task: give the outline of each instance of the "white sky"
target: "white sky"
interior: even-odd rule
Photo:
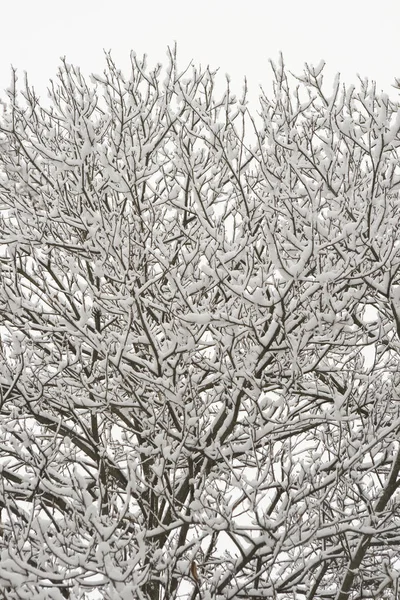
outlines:
[[[390,87],[396,77],[400,77],[399,45],[400,1],[340,0],[329,1],[315,0],[247,0],[243,3],[236,0],[121,0],[67,0],[4,0],[1,4],[0,69],[0,91],[9,86],[11,62],[22,74],[25,69],[31,82],[39,93],[44,93],[49,77],[55,77],[60,57],[66,55],[68,62],[79,65],[85,73],[101,72],[104,67],[103,49],[112,50],[114,58],[122,69],[127,69],[130,49],[149,54],[149,64],[166,63],[166,48],[177,40],[179,65],[183,68],[192,57],[195,62],[220,68],[221,74],[230,73],[235,93],[240,94],[244,73],[248,77],[252,102],[257,99],[259,82],[267,89],[272,77],[268,59],[277,60],[281,49],[288,68],[299,75],[305,62],[317,65],[322,58],[327,62],[326,74],[331,78],[338,70],[346,82],[356,82],[357,73],[377,81],[378,90],[383,89],[395,99],[400,92]]]

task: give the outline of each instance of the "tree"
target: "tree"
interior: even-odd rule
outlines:
[[[347,89],[336,79],[330,96],[322,88],[323,66],[306,66],[302,77],[288,76],[282,60],[274,65],[274,98],[261,92],[258,126],[247,108],[247,85],[237,100],[228,86],[220,99],[214,93],[216,72],[191,67],[180,73],[172,50],[166,74],[132,54],[129,78],[120,72],[108,54],[105,74],[87,79],[64,59],[45,105],[26,81],[20,92],[15,71],[0,122],[1,281],[0,302],[1,327],[0,500],[2,511],[0,582],[5,599],[122,599],[320,599],[393,598],[398,591],[400,450],[399,375],[400,342],[399,153],[400,106],[365,80]],[[248,124],[254,127],[255,143],[247,143]]]

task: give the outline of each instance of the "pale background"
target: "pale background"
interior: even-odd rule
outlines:
[[[191,59],[205,66],[220,67],[222,85],[225,73],[231,74],[233,91],[240,95],[244,73],[248,76],[251,106],[257,108],[258,86],[261,82],[267,91],[272,73],[267,59],[277,60],[281,50],[289,69],[300,75],[305,62],[317,65],[321,59],[325,59],[328,85],[338,70],[347,83],[356,82],[357,73],[377,82],[378,91],[383,90],[396,100],[400,92],[391,87],[395,77],[400,77],[400,1],[372,2],[368,0],[302,0],[245,0],[146,0],[141,2],[124,0],[72,0],[61,2],[57,0],[1,0],[0,66],[0,92],[10,84],[10,63],[18,68],[21,78],[25,69],[37,92],[45,95],[48,79],[55,76],[61,57],[66,55],[67,61],[81,67],[85,73],[101,73],[104,67],[103,49],[112,49],[114,59],[124,71],[128,67],[130,49],[149,54],[149,64],[166,63],[166,48],[177,40],[179,66],[184,67]]]

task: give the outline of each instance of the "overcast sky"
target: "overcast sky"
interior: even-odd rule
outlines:
[[[400,93],[391,87],[395,77],[400,77],[399,45],[400,1],[375,2],[355,0],[313,1],[223,0],[129,0],[69,0],[65,3],[54,0],[21,0],[1,3],[2,29],[0,39],[0,87],[3,91],[9,84],[11,63],[21,72],[27,71],[31,82],[40,93],[44,93],[49,78],[54,77],[62,55],[66,55],[68,62],[79,65],[85,73],[100,72],[104,69],[104,49],[111,50],[116,61],[123,69],[128,67],[130,49],[149,54],[149,63],[166,62],[166,48],[177,40],[179,65],[183,67],[191,59],[205,66],[220,67],[221,74],[230,73],[233,88],[239,94],[241,90],[243,75],[247,75],[253,101],[257,96],[258,83],[268,88],[271,75],[268,59],[276,60],[282,50],[288,68],[299,75],[305,62],[317,65],[322,58],[327,62],[327,73],[331,78],[338,70],[346,82],[355,82],[357,73],[375,80],[379,90],[383,89],[395,99]]]

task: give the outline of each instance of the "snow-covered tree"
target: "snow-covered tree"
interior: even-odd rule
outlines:
[[[28,82],[19,90],[15,72],[0,119],[0,336],[0,503],[1,509],[0,588],[7,599],[222,600],[241,599],[397,598],[400,543],[400,443],[400,275],[399,152],[400,106],[365,80],[347,89],[336,79],[329,95],[322,86],[323,65],[306,67],[302,77],[288,76],[282,61],[273,65],[274,89],[271,100],[262,91],[258,121],[248,111],[246,84],[239,100],[229,89],[220,97],[215,96],[216,72],[191,67],[180,73],[173,50],[166,70],[149,68],[132,53],[130,75],[124,75],[107,54],[105,74],[85,79],[79,69],[63,62],[46,102],[41,102]]]

